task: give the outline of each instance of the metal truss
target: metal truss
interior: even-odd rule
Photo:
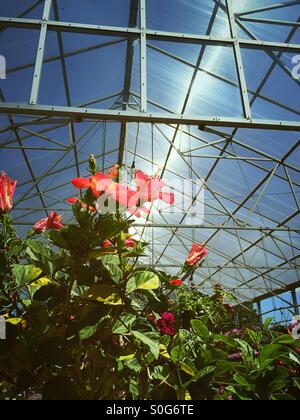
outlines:
[[[15,213],[16,224],[21,227],[32,225],[37,210],[48,214],[54,208],[71,215],[64,198],[57,194],[67,188],[67,180],[62,178],[67,171],[75,171],[77,176],[81,176],[89,156],[81,157],[86,145],[93,146],[95,155],[103,161],[103,169],[116,161],[129,167],[128,161],[149,163],[164,176],[168,175],[184,180],[185,176],[175,172],[170,166],[172,156],[187,168],[193,178],[200,178],[198,161],[209,160],[213,162],[205,178],[205,189],[215,201],[206,203],[207,210],[222,217],[223,222],[214,223],[210,220],[199,226],[187,224],[185,213],[176,223],[172,223],[160,212],[160,220],[148,218],[145,223],[134,223],[134,229],[143,236],[150,235],[154,242],[152,252],[152,265],[172,270],[178,267],[178,259],[171,256],[174,250],[186,255],[191,242],[207,230],[211,234],[206,240],[210,253],[224,260],[223,265],[208,260],[204,268],[206,274],[198,273],[197,278],[207,292],[215,281],[233,279],[233,287],[224,286],[235,293],[241,301],[249,300],[246,290],[255,293],[254,301],[260,306],[260,300],[292,289],[295,311],[299,311],[295,290],[300,285],[299,264],[300,255],[299,234],[299,192],[300,182],[298,177],[300,167],[290,160],[300,144],[300,136],[283,156],[267,153],[264,149],[251,146],[240,133],[245,129],[254,136],[263,129],[266,133],[279,132],[283,134],[300,132],[300,111],[288,103],[269,97],[263,90],[278,67],[299,88],[299,81],[295,79],[283,59],[284,54],[300,54],[300,45],[292,42],[300,24],[299,18],[293,21],[268,18],[261,14],[300,5],[300,0],[266,6],[235,13],[231,0],[212,0],[214,5],[206,32],[200,35],[149,29],[147,22],[147,0],[130,0],[128,27],[118,27],[61,21],[59,0],[39,0],[15,17],[0,17],[0,35],[11,27],[38,31],[39,39],[34,61],[7,68],[7,76],[29,69],[34,70],[27,103],[6,102],[4,91],[0,92],[0,115],[7,120],[7,127],[0,127],[0,152],[16,150],[20,152],[31,178],[18,182],[22,193],[17,197]],[[122,44],[126,45],[123,89],[119,92],[112,90],[111,94],[78,104],[72,101],[67,59]],[[155,103],[149,95],[149,71],[147,59],[149,50],[191,69],[192,73],[180,113],[175,113],[160,103]],[[239,90],[243,116],[231,117],[224,115],[193,115],[188,112],[188,106],[199,73]],[[212,185],[212,179],[226,160],[258,170],[260,178],[244,197],[235,197]],[[60,62],[64,85],[65,107],[57,103],[41,104],[39,100],[44,66],[53,62]],[[274,180],[284,184],[294,204],[289,213],[278,219],[261,210],[261,203]],[[225,46],[232,49],[237,79],[226,77],[206,68],[203,63],[208,46]],[[250,88],[247,83],[242,52],[249,49],[262,52],[269,57],[271,63],[263,75],[256,89]],[[290,32],[284,42],[273,42],[257,39],[247,23],[290,28]],[[195,63],[157,46],[156,41],[186,45],[190,44],[199,46],[199,54]],[[98,35],[102,42],[89,46],[66,51],[64,40],[64,33]],[[134,148],[131,130],[133,126],[139,131],[142,125],[153,131],[146,146],[153,151],[151,159],[137,149],[140,141],[138,134]],[[259,118],[252,110],[258,99],[279,109],[280,118],[274,119]],[[238,251],[234,256],[215,248],[215,239],[225,234],[238,245]],[[59,153],[45,165],[45,172],[37,174],[31,152]],[[225,37],[212,35],[217,16],[220,11],[227,15],[230,34]],[[155,135],[167,148],[164,164],[158,165],[153,157]],[[118,148],[110,144],[106,129],[106,123],[118,124],[119,130]],[[46,53],[48,34],[56,35],[59,53],[51,56]],[[140,92],[135,92],[133,88],[134,61],[137,53],[139,63]],[[43,3],[42,19],[33,19],[25,17]],[[293,273],[293,280],[286,284],[278,273]],[[266,262],[257,264],[253,261],[259,253]],[[184,137],[184,148],[177,146],[180,136]],[[61,141],[61,130],[65,131],[68,141]],[[200,129],[192,131],[185,126],[196,126]],[[101,106],[108,101],[113,101],[111,106]],[[38,143],[32,145],[32,139],[39,139]],[[192,197],[193,204],[197,199],[198,194]],[[255,239],[250,239],[249,234],[256,234]],[[197,146],[190,147],[191,139]],[[286,119],[286,113],[294,117]],[[253,223],[252,218],[262,221]],[[159,244],[159,253],[154,247]],[[246,37],[239,36],[241,30]],[[264,286],[257,285],[259,279]],[[99,144],[100,132],[103,137]],[[246,257],[252,253],[251,259]]]

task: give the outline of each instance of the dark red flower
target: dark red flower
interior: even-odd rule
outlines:
[[[149,314],[147,318],[148,321],[152,323],[156,323],[156,318],[154,314]]]
[[[6,213],[10,212],[13,206],[13,198],[15,191],[17,183],[17,181],[13,181],[7,176],[5,172],[2,172],[0,176],[0,213]]]
[[[276,365],[284,367],[286,367],[286,365],[282,360],[278,359],[275,361]]]
[[[163,332],[162,330],[163,335],[168,335],[172,337],[174,337],[176,334],[177,333],[174,327],[167,327]]]
[[[172,337],[176,335],[176,331],[174,327],[175,321],[175,317],[173,313],[169,312],[166,312],[162,314],[162,318],[157,322],[157,326],[162,336],[163,335],[167,335],[172,336]]]
[[[296,348],[295,350],[299,355],[300,353],[300,348]]]
[[[193,245],[191,250],[186,261],[186,265],[194,267],[195,266],[207,255],[207,248],[206,248],[204,243],[200,243],[202,244],[195,244]]]
[[[49,217],[41,220],[34,225],[34,230],[38,233],[44,233],[49,230],[59,230],[63,228],[64,226],[61,218],[56,212],[52,212]]]
[[[233,314],[234,312],[234,311],[231,305],[227,304],[224,304],[224,306],[226,310],[229,314]]]
[[[175,317],[173,313],[169,312],[166,312],[162,314],[162,320],[167,323],[166,324],[170,326],[174,325],[175,321]]]

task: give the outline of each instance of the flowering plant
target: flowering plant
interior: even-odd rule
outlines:
[[[73,207],[74,222],[66,225],[56,211],[36,223],[25,239],[18,237],[8,214],[13,205],[13,195],[16,184],[3,174],[0,183],[1,206],[0,255],[0,314],[6,323],[6,340],[0,340],[0,399],[43,399],[47,400],[154,399],[272,399],[299,398],[299,351],[300,343],[287,334],[283,335],[269,330],[267,325],[257,330],[247,329],[233,331],[232,314],[236,309],[228,306],[226,299],[233,300],[218,285],[212,297],[205,296],[192,282],[193,273],[200,267],[207,250],[204,244],[195,245],[177,277],[152,268],[144,268],[138,263],[147,246],[141,239],[130,234],[131,219],[123,217],[119,205],[139,217],[142,211],[148,213],[147,203],[160,199],[172,204],[174,197],[171,193],[163,191],[164,183],[158,177],[149,177],[138,171],[135,176],[136,190],[120,183],[117,165],[107,175],[99,173],[97,162],[91,157],[90,164],[91,177],[72,180],[72,184],[83,191],[80,197],[73,197],[70,201]],[[117,202],[116,212],[112,214],[97,212],[97,200],[102,197]]]

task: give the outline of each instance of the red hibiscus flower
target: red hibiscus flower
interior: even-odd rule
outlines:
[[[41,220],[37,223],[34,226],[34,230],[38,233],[44,233],[48,230],[59,230],[63,228],[64,226],[62,222],[61,218],[56,212],[52,212],[49,217]]]
[[[113,182],[108,176],[100,172],[93,176],[87,179],[88,178],[76,178],[71,181],[74,187],[81,190],[82,189],[91,189],[95,198],[99,198],[100,196]]]
[[[169,204],[174,204],[174,194],[162,192],[161,190],[164,186],[164,182],[160,179],[155,177],[149,177],[141,171],[137,171],[135,175],[135,180],[137,187],[136,191],[128,186],[112,181],[118,177],[118,170],[116,166],[111,169],[108,175],[106,175],[100,172],[89,178],[76,178],[72,180],[73,186],[78,189],[91,189],[96,200],[104,193],[105,198],[111,199],[123,207],[127,208],[130,213],[138,217],[141,217],[141,213],[149,214],[150,212],[144,204],[148,202],[152,202],[159,199],[164,201]]]
[[[7,176],[5,172],[2,172],[0,176],[0,213],[6,213],[10,212],[13,206],[13,198],[15,191],[17,183],[18,182],[12,180]]]
[[[118,178],[119,174],[119,165],[116,165],[110,169],[108,173],[108,177],[111,179],[117,180],[116,179]]]
[[[113,247],[113,245],[111,241],[107,240],[105,240],[102,245],[103,248],[106,249]]]
[[[175,280],[171,280],[170,283],[174,286],[181,286],[183,283],[183,281],[179,279],[173,279]]]
[[[67,200],[68,203],[73,205],[75,204],[79,204],[82,208],[91,210],[92,212],[96,212],[96,210],[93,206],[89,206],[85,203],[83,202],[79,199],[75,197],[72,197]]]
[[[195,244],[193,245],[191,250],[186,261],[186,265],[194,267],[195,266],[207,255],[207,248],[206,248],[204,243],[200,243],[202,244]]]

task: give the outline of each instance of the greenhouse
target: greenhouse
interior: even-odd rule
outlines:
[[[188,404],[201,400],[300,400],[300,116],[300,0],[11,0],[0,4],[0,400],[79,400],[124,401],[134,410],[138,401],[184,401]],[[186,414],[176,405],[174,410],[149,414]],[[105,414],[125,414],[113,408]]]

